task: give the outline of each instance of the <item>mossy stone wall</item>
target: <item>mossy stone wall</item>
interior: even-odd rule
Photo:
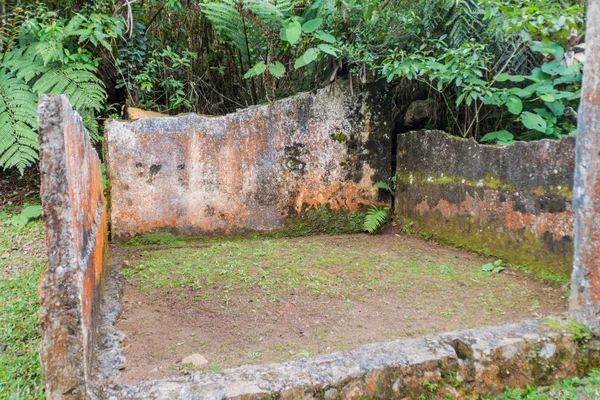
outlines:
[[[412,230],[454,245],[496,256],[508,262],[568,277],[571,271],[573,258],[573,211],[571,205],[573,179],[575,138],[570,137],[557,141],[522,142],[506,146],[481,145],[472,140],[456,138],[439,131],[417,131],[399,135],[398,142],[395,216],[402,227],[409,223]]]

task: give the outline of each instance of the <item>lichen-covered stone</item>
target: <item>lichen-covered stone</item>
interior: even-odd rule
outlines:
[[[305,93],[266,105],[253,107],[220,117],[209,117],[192,114],[175,118],[145,118],[134,122],[108,121],[105,137],[109,181],[111,190],[111,220],[113,238],[123,239],[145,232],[165,230],[186,234],[244,229],[267,230],[283,227],[286,218],[323,204],[333,210],[356,211],[363,206],[379,203],[377,190],[372,187],[376,181],[387,179],[391,174],[391,118],[384,87],[374,85],[360,95],[352,95],[348,83],[340,82],[313,93]]]
[[[575,259],[572,278],[571,314],[575,318],[600,334],[600,94],[600,2],[589,2],[586,38],[586,58],[579,116],[577,149],[576,154],[577,164],[575,176],[574,207],[576,216],[575,229]]]
[[[47,399],[86,399],[94,357],[95,335],[98,316],[107,233],[105,202],[103,191],[100,161],[81,122],[81,118],[71,107],[65,96],[43,96],[40,101],[38,116],[40,144],[41,197],[48,250],[48,264],[43,273],[40,288],[41,358]]]
[[[574,216],[571,204],[573,179],[575,138],[567,137],[559,141],[543,140],[535,142],[521,142],[507,146],[480,145],[474,141],[453,137],[439,131],[418,131],[399,135],[398,142],[396,205],[395,209],[397,218],[413,221],[417,230],[462,247],[493,254],[515,264],[524,264],[534,269],[543,269],[566,277],[570,274],[573,256],[573,226]]]

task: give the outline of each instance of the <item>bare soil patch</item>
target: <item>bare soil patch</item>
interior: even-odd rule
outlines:
[[[514,322],[530,318],[562,314],[566,309],[564,289],[548,287],[509,267],[500,273],[482,272],[482,265],[494,260],[405,236],[379,235],[322,236],[301,238],[218,243],[194,248],[130,249],[123,271],[126,281],[122,303],[123,311],[116,327],[127,334],[123,350],[127,358],[127,367],[120,378],[126,384],[190,373],[195,367],[180,362],[185,356],[201,353],[210,363],[201,370],[211,371],[248,364],[285,361],[318,354],[352,349],[367,343],[390,341],[432,333]]]

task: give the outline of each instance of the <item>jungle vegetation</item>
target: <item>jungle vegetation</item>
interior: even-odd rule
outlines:
[[[354,89],[378,81],[387,82],[395,88],[396,114],[400,116],[415,94],[434,105],[428,126],[485,142],[505,144],[518,140],[555,139],[574,133],[582,74],[585,0],[166,0],[50,0],[46,1],[0,0],[0,168],[23,170],[37,162],[38,154],[35,113],[40,93],[66,94],[81,115],[94,141],[102,141],[101,126],[104,118],[122,118],[127,106],[168,113],[220,114],[330,84],[341,77],[351,80]]]

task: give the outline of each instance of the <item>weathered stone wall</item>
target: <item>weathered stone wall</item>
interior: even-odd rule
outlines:
[[[576,152],[576,166],[574,192],[574,208],[576,216],[575,229],[575,249],[570,306],[571,316],[600,334],[600,95],[600,1],[589,1],[588,10],[586,40],[589,44],[586,48],[586,57],[578,124],[578,138]]]
[[[95,333],[98,316],[107,233],[105,200],[103,194],[100,161],[81,122],[79,115],[73,111],[65,96],[50,97],[44,96],[40,101],[38,116],[40,147],[41,195],[48,250],[48,264],[43,274],[40,287],[41,317],[41,358],[47,399],[77,399],[86,398],[94,354]]]
[[[507,387],[546,386],[558,380],[584,374],[597,367],[600,344],[596,341],[581,344],[568,332],[569,326],[562,321],[526,321],[522,323],[461,331],[379,344],[369,344],[348,352],[322,355],[285,363],[248,366],[200,375],[193,373],[191,377],[143,382],[136,385],[114,384],[106,388],[106,398],[157,400],[167,399],[246,400],[273,399],[349,400],[372,399],[446,399],[484,398],[502,393]]]
[[[334,210],[356,211],[363,206],[377,203],[379,199],[373,183],[391,176],[391,117],[384,87],[375,85],[360,94],[352,94],[348,83],[339,82],[314,93],[305,93],[266,105],[253,107],[221,117],[190,115],[174,118],[144,118],[133,122],[109,121],[106,126],[105,139],[109,180],[111,191],[111,223],[113,239],[124,239],[140,233],[165,230],[186,234],[244,229],[253,230],[269,230],[283,227],[287,218],[323,204]]]
[[[543,140],[535,142],[521,142],[507,146],[478,145],[475,141],[453,137],[439,131],[419,131],[398,135],[397,182],[395,212],[405,227],[472,250],[488,252],[507,261],[549,271],[566,276],[570,275],[573,259],[573,230],[574,214],[571,206],[573,178],[575,137],[568,137],[558,141]]]

